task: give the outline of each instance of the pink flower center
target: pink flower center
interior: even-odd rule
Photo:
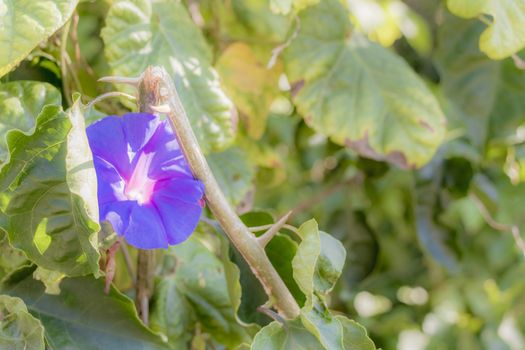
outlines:
[[[125,196],[130,200],[136,200],[140,204],[149,203],[155,186],[155,180],[149,178],[148,175],[149,170],[154,154],[153,152],[149,153],[141,153],[130,179],[127,181],[124,192]]]

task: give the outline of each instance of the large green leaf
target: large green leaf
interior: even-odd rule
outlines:
[[[0,53],[0,77],[8,72],[25,57],[41,42],[48,38],[67,21],[72,14],[79,0],[46,0],[42,1],[20,0],[15,1],[9,0],[0,0]]]
[[[27,135],[18,130],[11,130],[6,137],[11,158],[0,171],[0,209],[3,213],[2,228],[8,233],[10,241],[15,247],[22,250],[32,261],[45,268],[59,271],[72,276],[90,273],[98,274],[99,269],[98,264],[99,254],[97,249],[98,215],[98,207],[96,195],[96,178],[79,103],[77,102],[67,114],[59,106],[47,105],[37,119],[34,133]]]
[[[169,257],[174,257],[176,262],[176,268],[174,276],[176,286],[185,297],[191,306],[196,319],[202,326],[202,330],[210,334],[218,341],[229,346],[233,347],[248,339],[246,331],[237,322],[228,291],[223,264],[206,246],[197,235],[193,235],[189,240],[179,245],[169,248]]]
[[[298,92],[294,99],[298,111],[315,130],[332,138],[334,142],[346,145],[364,156],[388,161],[402,167],[419,167],[428,162],[443,139],[445,131],[445,119],[437,101],[425,84],[399,56],[351,31],[348,15],[342,4],[336,0],[326,0],[315,6],[309,7],[299,13],[301,28],[297,37],[285,52],[285,67],[291,81],[295,83]]]
[[[251,188],[253,178],[255,174],[254,167],[243,150],[237,147],[232,147],[222,152],[209,154],[207,157],[208,162],[218,183],[229,202],[233,205],[238,205]]]
[[[174,350],[187,348],[194,330],[194,318],[192,314],[191,306],[184,296],[177,287],[177,282],[175,278],[171,277],[167,277],[158,280],[155,286],[155,291],[150,306],[150,325],[153,330],[163,333],[167,336],[169,347]]]
[[[150,331],[139,321],[133,302],[112,287],[108,295],[104,293],[104,282],[90,277],[67,278],[61,282],[60,287],[61,291],[60,295],[53,295],[45,294],[43,284],[29,276],[19,282],[4,286],[4,292],[10,295],[19,297],[25,301],[30,312],[42,322],[45,328],[45,337],[52,350],[72,349],[85,350],[129,349],[137,350],[152,349],[167,349],[166,345],[161,341],[160,337]]]
[[[8,131],[12,129],[18,129],[25,132],[29,131],[34,127],[37,116],[45,105],[50,104],[61,105],[61,96],[59,91],[50,84],[30,81],[16,81],[10,83],[0,84],[0,163],[6,160],[7,156],[7,146],[5,138]]]
[[[156,1],[136,0],[120,0],[113,3],[106,19],[106,26],[101,33],[105,43],[105,54],[114,74],[131,77],[140,75],[148,65],[163,65],[173,77],[183,104],[187,112],[198,140],[205,152],[222,150],[232,142],[234,136],[232,115],[233,105],[221,89],[217,73],[211,66],[212,54],[198,28],[193,22],[183,4],[177,1],[161,0]],[[130,87],[122,86],[123,91],[134,92]]]
[[[28,311],[26,306],[22,300],[18,298],[5,295],[0,295],[0,348],[14,350],[24,350],[28,349],[35,350],[45,350],[44,337],[44,330],[40,321],[32,316]]]
[[[493,59],[500,59],[508,57],[525,47],[525,14],[525,0],[448,0],[447,5],[451,12],[458,16],[466,18],[475,18],[484,15],[489,15],[493,18],[488,20],[492,22],[487,29],[481,34],[479,41],[480,49]]]

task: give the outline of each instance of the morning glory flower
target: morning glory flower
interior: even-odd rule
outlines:
[[[128,243],[138,248],[145,249],[165,248],[183,241],[192,233],[198,222],[202,209],[202,200],[204,192],[203,184],[194,178],[187,164],[168,122],[150,114],[138,113],[129,113],[122,117],[110,116],[93,123],[86,130],[97,176],[99,212],[100,221],[108,220],[118,235],[124,236]]]

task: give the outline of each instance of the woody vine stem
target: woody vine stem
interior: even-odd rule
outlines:
[[[288,216],[281,219],[260,238],[256,237],[240,219],[223,194],[203,154],[192,129],[173,82],[170,76],[164,68],[158,66],[148,67],[139,78],[132,78],[106,77],[103,81],[132,84],[138,87],[138,99],[140,111],[167,115],[191,170],[194,176],[203,182],[205,189],[205,198],[208,206],[232,243],[245,259],[252,271],[261,283],[272,304],[284,318],[291,319],[296,318],[300,312],[299,307],[289,290],[271,263],[264,249],[265,245],[285,222]]]

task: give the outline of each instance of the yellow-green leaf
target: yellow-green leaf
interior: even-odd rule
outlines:
[[[301,28],[297,37],[285,52],[285,67],[290,80],[295,83],[297,95],[293,98],[299,112],[310,126],[320,133],[329,136],[335,142],[349,147],[366,157],[388,161],[401,167],[420,167],[429,161],[444,138],[445,128],[445,118],[435,97],[426,85],[401,57],[377,44],[370,42],[356,33],[352,33],[346,10],[338,0],[326,0],[315,6],[309,7],[300,13]]]
[[[7,146],[5,136],[9,130],[16,129],[26,132],[30,131],[34,127],[37,116],[45,105],[50,104],[61,105],[61,94],[55,87],[49,84],[45,83],[30,81],[16,81],[0,85],[0,163],[6,160],[7,156]]]
[[[525,0],[448,0],[447,3],[449,10],[456,15],[465,18],[472,18],[486,15],[490,15],[493,19],[485,18],[491,23],[485,31],[481,34],[479,43],[481,51],[487,54],[491,59],[502,59],[508,57],[517,52],[525,47]]]
[[[279,62],[269,70],[264,63],[260,61],[252,50],[248,45],[239,42],[231,45],[224,51],[218,61],[216,67],[224,83],[226,90],[232,98],[241,114],[241,118],[245,125],[248,135],[255,139],[259,139],[265,131],[267,115],[268,115],[271,103],[278,94],[278,80],[282,70],[282,66]]]
[[[0,77],[4,75],[8,72],[23,59],[41,42],[47,39],[65,23],[72,14],[79,0],[40,0],[36,1],[30,0],[0,0]]]
[[[20,298],[4,295],[0,295],[0,349],[23,350],[27,349],[36,350],[45,350],[44,335],[44,330],[40,321],[32,316],[28,311],[26,306]]]

